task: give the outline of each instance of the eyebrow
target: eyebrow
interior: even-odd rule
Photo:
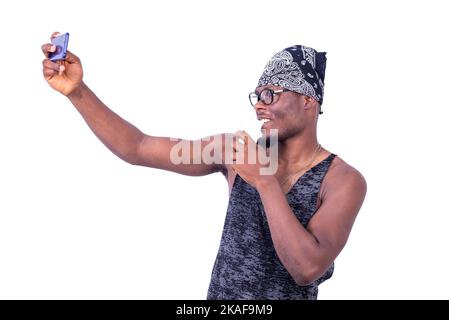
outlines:
[[[262,88],[258,90],[257,87],[254,92],[258,95],[260,94],[260,92],[266,89],[269,89],[270,86],[268,85],[262,87],[260,87]]]

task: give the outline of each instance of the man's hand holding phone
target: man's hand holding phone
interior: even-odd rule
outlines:
[[[82,66],[79,58],[69,51],[66,51],[68,38],[68,35],[62,35],[58,32],[54,32],[51,36],[51,43],[44,44],[41,48],[46,58],[42,61],[43,69],[43,74],[46,81],[52,88],[66,96],[70,94],[81,85],[83,76]],[[65,45],[60,46],[61,40],[65,40]],[[64,39],[56,39],[59,37],[67,37]],[[64,52],[66,53],[64,58]]]

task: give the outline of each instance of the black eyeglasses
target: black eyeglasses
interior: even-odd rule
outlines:
[[[273,101],[275,95],[283,92],[287,92],[291,90],[285,89],[274,90],[272,89],[264,89],[260,93],[254,92],[249,93],[249,98],[250,102],[253,107],[260,101],[266,105],[270,105]]]

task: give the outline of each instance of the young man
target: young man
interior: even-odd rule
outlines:
[[[168,170],[182,174],[196,176],[222,172],[227,180],[230,192],[228,209],[219,250],[213,270],[207,299],[317,299],[318,285],[333,274],[333,262],[344,246],[366,193],[366,184],[362,175],[338,156],[321,147],[317,139],[316,129],[322,103],[326,60],[325,54],[304,46],[294,46],[285,49],[274,56],[266,66],[255,91],[249,95],[258,119],[264,122],[262,128],[270,146],[255,143],[243,130],[232,136],[232,147],[225,143],[230,135],[224,134],[195,141],[180,140],[146,135],[121,118],[100,101],[82,80],[83,74],[80,59],[69,51],[65,61],[57,63],[44,58],[43,71],[45,79],[52,88],[68,97],[97,137],[117,156],[132,164]],[[260,170],[267,166],[259,160],[242,162],[237,161],[239,155],[248,160],[250,155],[262,153],[266,148],[269,153],[277,152],[276,170],[263,175]],[[189,161],[173,161],[173,150],[179,147],[180,142],[188,146]],[[213,157],[219,161],[204,161],[204,149],[214,150]],[[43,44],[42,50],[46,56],[56,48],[51,44]],[[228,156],[234,161],[225,161]],[[200,148],[191,147],[196,143]]]

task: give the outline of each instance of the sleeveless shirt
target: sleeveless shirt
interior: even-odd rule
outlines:
[[[333,262],[322,276],[311,284],[306,286],[299,286],[282,264],[277,255],[271,237],[267,219],[261,199],[256,189],[247,183],[237,174],[234,181],[230,196],[221,240],[218,253],[215,262],[208,291],[207,299],[241,300],[246,299],[256,300],[275,299],[316,299],[318,294],[318,285],[332,276],[334,268]],[[305,172],[295,183],[286,195],[290,207],[301,224],[306,227],[316,210],[318,195],[322,181],[336,155],[331,153],[327,158]]]

